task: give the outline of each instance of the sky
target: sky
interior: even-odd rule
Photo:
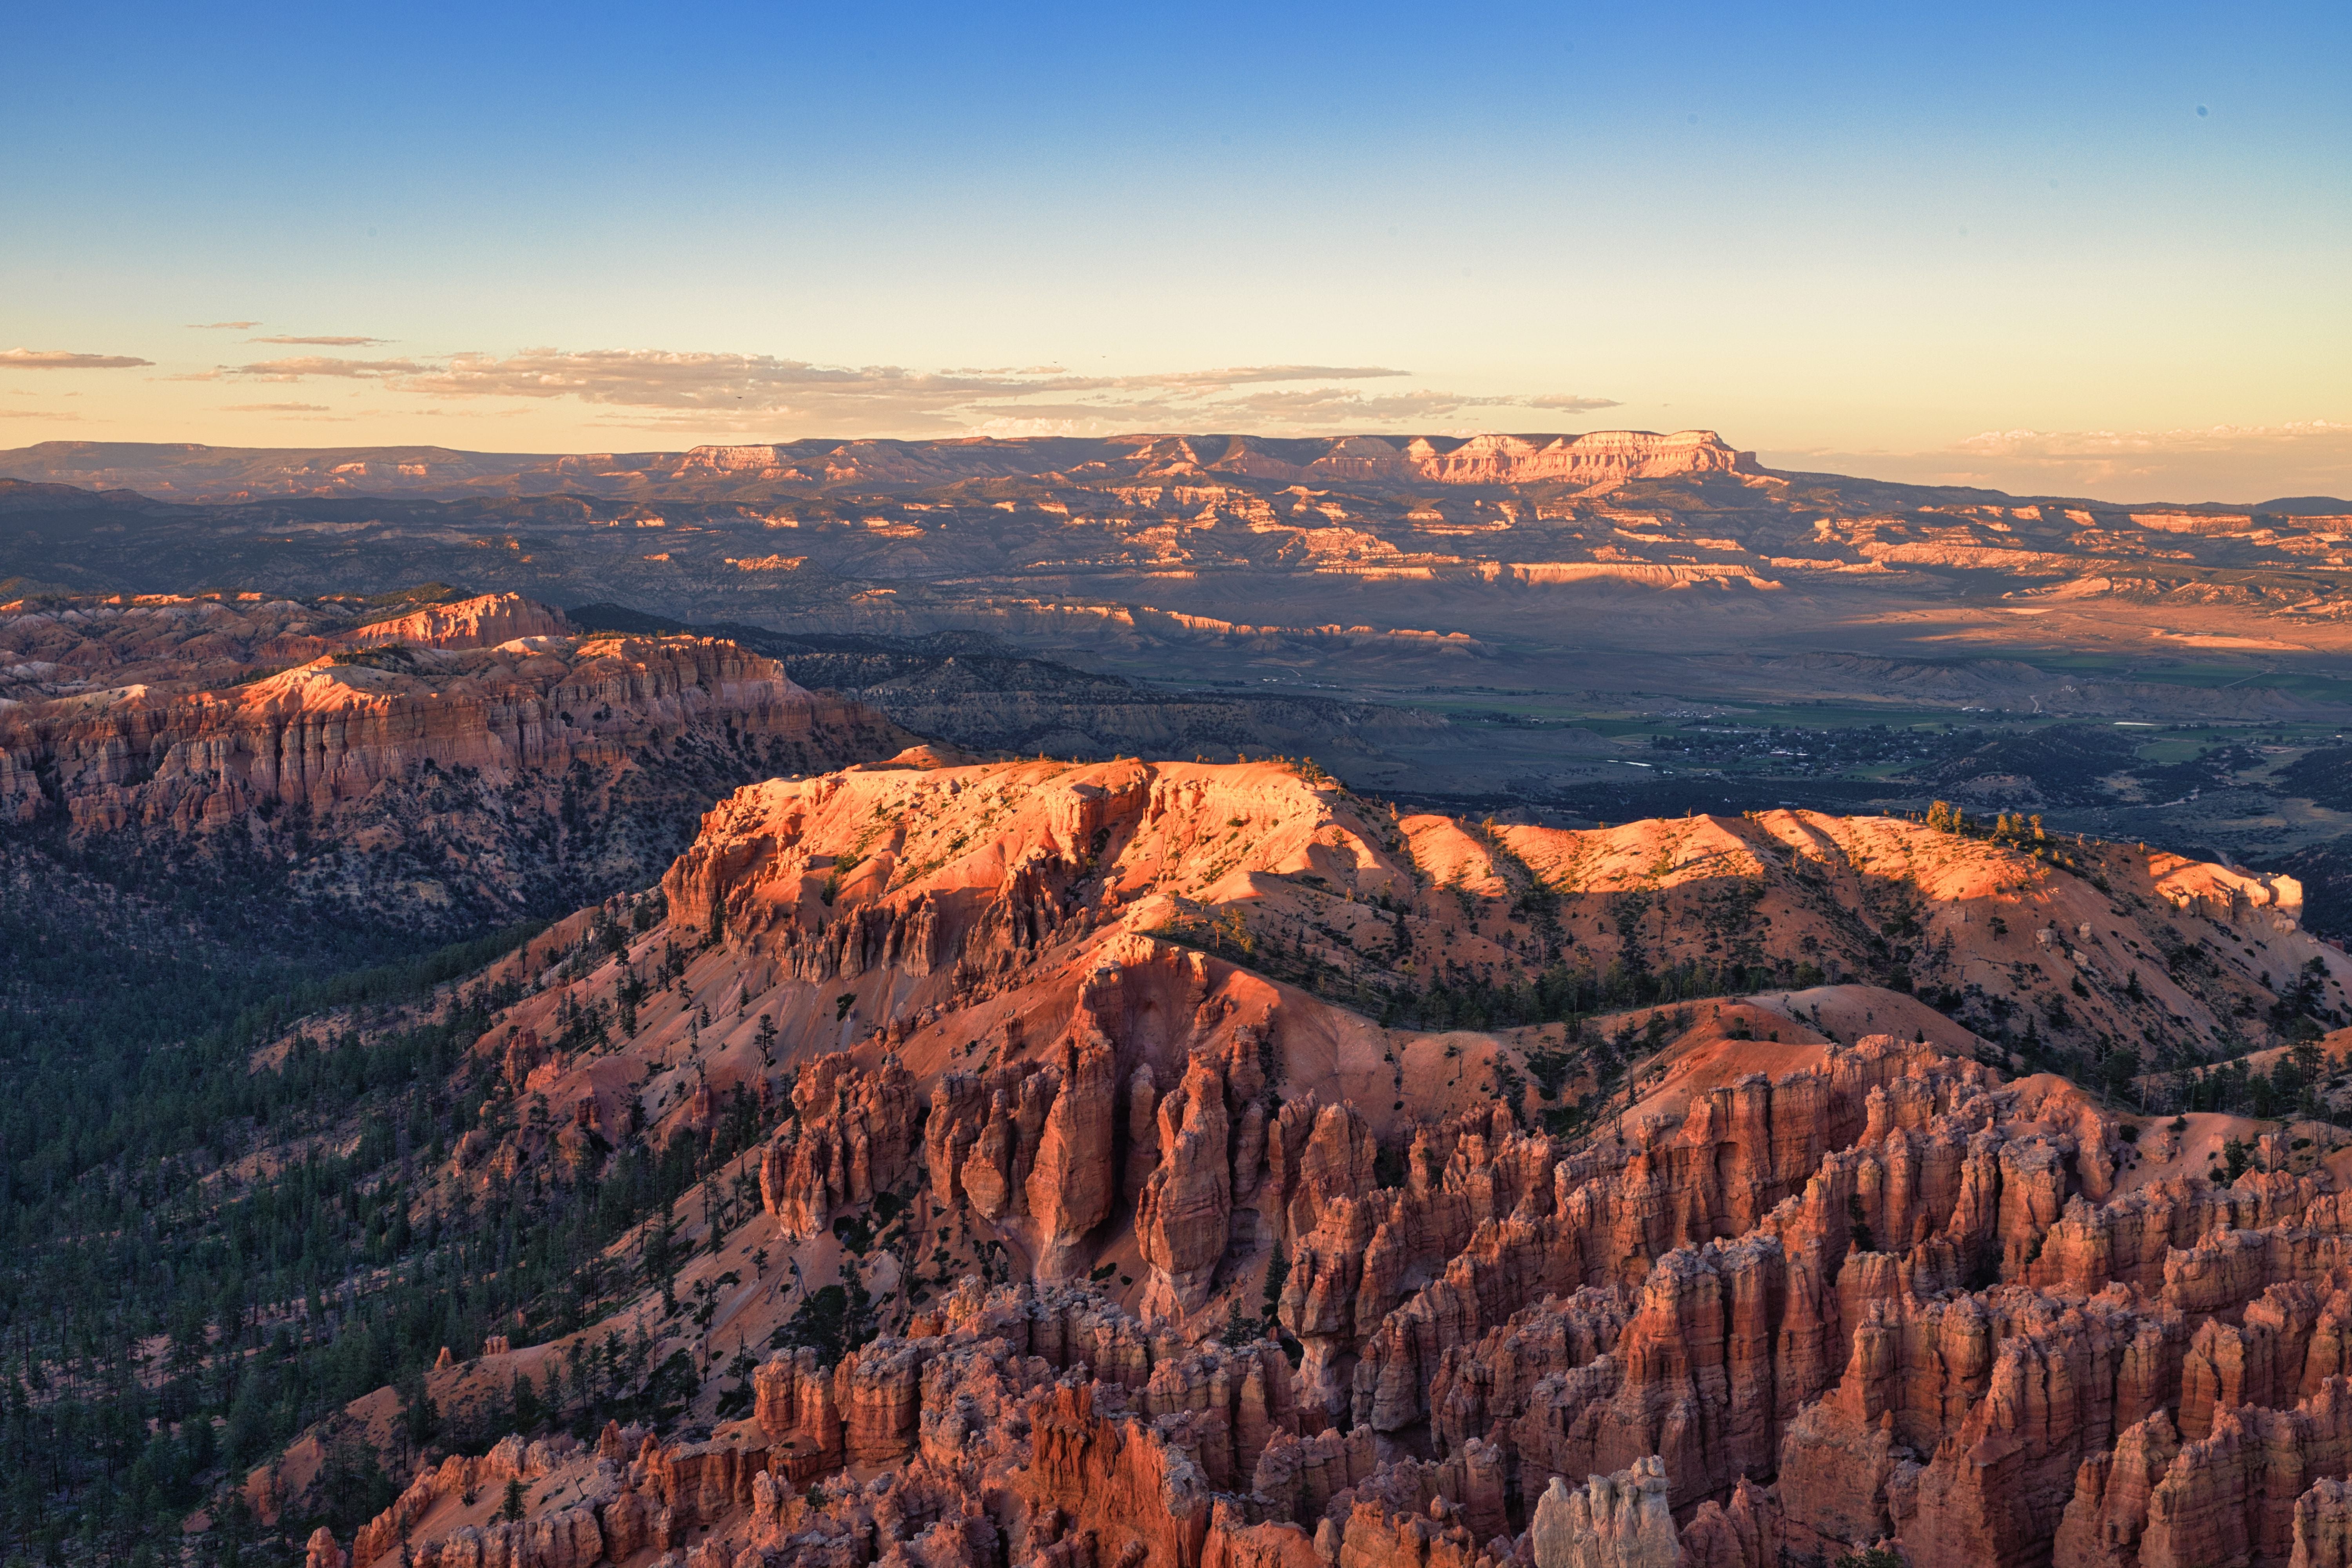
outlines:
[[[11,3],[9,89],[0,95],[0,448],[50,439],[611,452],[812,437],[1212,431],[1297,434],[1713,428],[1770,465],[2141,501],[2352,493],[2352,6],[1350,5],[68,6]]]

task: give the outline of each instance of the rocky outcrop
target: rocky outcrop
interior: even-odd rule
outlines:
[[[2352,1482],[2322,1479],[2296,1500],[2294,1514],[2294,1544],[2289,1568],[2344,1568],[2352,1563]]]
[[[1161,1158],[1138,1196],[1135,1219],[1139,1251],[1151,1269],[1143,1309],[1147,1321],[1181,1316],[1201,1307],[1208,1297],[1215,1267],[1226,1249],[1233,1201],[1233,1168],[1224,1078],[1210,1061],[1195,1058],[1181,1084],[1158,1104],[1155,1144]]]
[[[1288,1245],[1317,1226],[1334,1200],[1349,1199],[1373,1191],[1378,1149],[1369,1123],[1351,1103],[1318,1104],[1312,1093],[1282,1105],[1269,1141],[1267,1184],[1280,1239]]]
[[[1567,1298],[1550,1297],[1518,1312],[1475,1342],[1452,1346],[1444,1351],[1430,1392],[1433,1428],[1440,1443],[1448,1449],[1514,1422],[1528,1411],[1539,1384],[1592,1363],[1614,1348],[1632,1317],[1637,1298],[1633,1291],[1614,1283],[1582,1289]]]
[[[1686,1568],[1777,1568],[1782,1559],[1783,1521],[1774,1495],[1744,1480],[1737,1484],[1727,1503],[1702,1502],[1682,1532],[1682,1546]]]
[[[1479,436],[1444,452],[1423,440],[1407,449],[1419,476],[1444,483],[1519,483],[1540,479],[1604,487],[1627,479],[1682,474],[1758,472],[1754,454],[1736,452],[1712,431],[1685,431],[1666,435],[1630,431],[1595,433],[1544,442],[1504,436]]]
[[[917,1447],[922,1411],[921,1391],[927,1362],[940,1348],[928,1342],[885,1339],[845,1357],[835,1375],[835,1394],[844,1416],[844,1454],[851,1463],[880,1464],[904,1458]]]
[[[795,1075],[795,1126],[762,1163],[777,1217],[814,1235],[835,1208],[908,1177],[1037,1247],[1076,1247],[1109,1215],[1121,1176],[1118,1121],[1148,1103],[1151,1166],[1136,1209],[1141,1321],[1082,1290],[962,1287],[827,1370],[807,1351],[777,1355],[752,1374],[754,1439],[648,1446],[583,1510],[533,1518],[555,1563],[634,1542],[668,1550],[705,1525],[792,1562],[982,1561],[1000,1546],[1045,1563],[1618,1563],[1766,1568],[1788,1547],[1895,1540],[1916,1568],[1977,1563],[2161,1568],[2326,1549],[2331,1517],[2312,1485],[2352,1455],[2352,1384],[2335,1377],[2344,1307],[2314,1221],[2334,1212],[2317,1182],[2260,1179],[2235,1192],[2142,1190],[2094,1205],[2105,1133],[2072,1102],[2029,1101],[1974,1064],[1885,1038],[1832,1054],[1819,1070],[1699,1093],[1682,1114],[1569,1156],[1494,1109],[1419,1126],[1392,1187],[1368,1182],[1376,1151],[1360,1110],[1294,1100],[1242,1136],[1265,1086],[1253,1030],[1194,1049],[1171,1089],[1117,1061],[1127,1016],[1097,989],[1051,1047],[982,1072],[942,1074],[920,1119],[910,1073],[828,1055]],[[1296,1373],[1275,1346],[1188,1343],[1181,1325],[1212,1297],[1242,1195],[1293,1235],[1281,1312],[1303,1355]],[[491,1528],[446,1538],[433,1568],[462,1568],[521,1546]],[[2240,1299],[2237,1258],[2289,1271],[2225,1320],[2210,1304]],[[2149,1229],[2176,1237],[2150,1292],[2141,1255],[2113,1239]],[[365,1537],[381,1547],[430,1509],[427,1487]],[[1381,1437],[1425,1420],[1432,1452],[1408,1458]],[[1326,1424],[1335,1384],[1352,1404],[1350,1430]],[[2291,1411],[2262,1406],[2316,1378],[2316,1394]],[[837,1481],[845,1464],[893,1477],[888,1485]],[[981,1506],[993,1486],[1018,1499],[1011,1513]],[[2168,1411],[2211,1428],[2184,1443]]]
[[[398,1551],[411,1531],[446,1498],[471,1499],[482,1494],[498,1495],[509,1481],[531,1482],[549,1476],[577,1451],[578,1445],[567,1436],[531,1443],[520,1436],[508,1436],[480,1457],[451,1455],[436,1466],[420,1469],[391,1508],[362,1528],[354,1538],[351,1557],[357,1568],[367,1568]],[[446,1568],[459,1568],[454,1561]]]
[[[1316,1229],[1299,1240],[1283,1319],[1315,1354],[1318,1342],[1362,1337],[1352,1388],[1355,1418],[1391,1431],[1429,1415],[1429,1393],[1446,1350],[1475,1339],[1542,1294],[1641,1276],[1670,1252],[1751,1229],[1763,1233],[1689,1274],[1694,1280],[1731,1264],[1759,1280],[1790,1276],[1748,1299],[1754,1318],[1737,1342],[1774,1346],[1778,1394],[1765,1396],[1785,1415],[1827,1385],[1843,1354],[1832,1333],[1832,1280],[1853,1227],[1847,1196],[1860,1201],[1860,1179],[1882,1165],[1877,1154],[1835,1159],[1831,1152],[1869,1134],[1903,1151],[1941,1117],[1991,1120],[1983,1069],[1882,1038],[1837,1056],[1828,1071],[1741,1082],[1696,1100],[1677,1128],[1650,1122],[1629,1130],[1627,1144],[1553,1166],[1547,1143],[1511,1133],[1508,1115],[1425,1131],[1417,1143],[1407,1188],[1326,1204]],[[1960,1181],[1916,1182],[1910,1160],[1890,1154],[1903,1173],[1891,1184],[1871,1182],[1903,1208],[1880,1212],[1907,1230],[1918,1222],[1976,1224]],[[1437,1277],[1402,1301],[1394,1282],[1412,1268]],[[1759,1435],[1766,1472],[1775,1436],[1769,1423]],[[1767,1328],[1763,1314],[1784,1310],[1797,1321]],[[1661,1330],[1659,1344],[1680,1343],[1680,1330]],[[1923,1259],[1949,1269],[1941,1248]],[[1656,1444],[1630,1448],[1612,1469]],[[1730,1485],[1728,1474],[1699,1490]]]
[[[2087,1456],[2105,1453],[2118,1433],[2171,1405],[2185,1337],[2179,1314],[2145,1303],[2118,1285],[2088,1300],[2064,1300],[2014,1287],[1926,1304],[1907,1296],[1868,1303],[1837,1388],[1799,1417],[1780,1455],[1780,1497],[1791,1519],[1836,1540],[1868,1540],[1905,1526],[1905,1535],[1972,1542],[1986,1562],[2008,1562],[2051,1538],[2079,1484],[2076,1469]]]
[[[2179,1442],[2160,1412],[2125,1436],[2110,1464],[2084,1464],[2060,1538],[2062,1565],[2137,1564],[2138,1568],[2184,1568],[2216,1563],[2285,1563],[2296,1553],[2300,1500],[2317,1482],[2352,1470],[2352,1382],[2331,1376],[2313,1395],[2286,1409],[2243,1406],[2216,1412],[2207,1437]],[[2303,1530],[2324,1552],[2331,1530],[2325,1495],[2315,1501]]]
[[[755,1431],[698,1442],[664,1443],[609,1428],[593,1451],[509,1440],[481,1460],[455,1458],[422,1473],[395,1507],[362,1531],[360,1563],[404,1559],[432,1568],[576,1567],[688,1547],[730,1565],[747,1550],[764,1562],[1001,1562],[1000,1504],[1008,1505],[1024,1561],[1160,1563],[1285,1560],[1252,1555],[1277,1521],[1302,1548],[1311,1540],[1296,1518],[1319,1519],[1335,1500],[1344,1518],[1363,1486],[1418,1510],[1460,1508],[1483,1526],[1505,1530],[1503,1474],[1496,1458],[1381,1470],[1366,1439],[1338,1443],[1337,1468],[1297,1463],[1301,1445],[1286,1363],[1274,1344],[1195,1346],[1155,1334],[1087,1290],[981,1289],[968,1282],[944,1298],[918,1337],[884,1336],[825,1369],[806,1351],[772,1357],[753,1374]],[[421,1527],[444,1498],[495,1495],[509,1478],[563,1502],[517,1522]],[[862,1485],[840,1476],[843,1462],[877,1468],[878,1479]],[[1291,1482],[1279,1500],[1253,1490],[1260,1477]]]
[[[844,1425],[834,1394],[835,1378],[820,1366],[815,1351],[803,1349],[777,1354],[757,1367],[753,1375],[755,1420],[770,1440],[770,1467],[793,1482],[804,1481],[839,1468],[844,1458]]]
[[[1060,1283],[1082,1274],[1088,1260],[1080,1247],[1087,1237],[1109,1215],[1117,1191],[1112,1158],[1118,1081],[1112,1044],[1096,1028],[1066,1042],[1056,1090],[1038,1136],[1034,1157],[1024,1184],[1028,1211],[1035,1226],[1034,1273],[1041,1282]]]
[[[1671,1253],[1653,1270],[1613,1350],[1570,1373],[1549,1373],[1529,1391],[1527,1412],[1501,1431],[1520,1457],[1524,1483],[1546,1475],[1570,1477],[1618,1470],[1645,1454],[1664,1454],[1667,1475],[1678,1475],[1675,1501],[1685,1504],[1727,1489],[1741,1477],[1769,1478],[1773,1471],[1780,1418],[1770,1347],[1790,1326],[1771,1317],[1774,1301],[1801,1298],[1769,1237]]]
[[[1122,1196],[1130,1204],[1138,1202],[1160,1161],[1157,1108],[1159,1096],[1156,1074],[1150,1063],[1145,1062],[1137,1066],[1128,1087],[1125,1109],[1125,1125],[1128,1151],[1121,1184]]]
[[[1560,1477],[1553,1477],[1535,1509],[1528,1534],[1536,1568],[1677,1568],[1683,1560],[1677,1532],[1667,1499],[1669,1489],[1663,1463],[1655,1456],[1638,1460],[1623,1470],[1606,1476],[1593,1475],[1582,1488],[1571,1490]]]
[[[1053,764],[1020,764],[1031,776],[973,783],[930,768],[836,773],[811,779],[775,779],[740,790],[706,814],[698,837],[662,879],[675,921],[772,950],[785,972],[803,979],[850,978],[895,966],[919,976],[947,972],[961,958],[999,965],[1033,958],[1040,945],[1074,934],[1072,889],[1112,837],[1143,813],[1148,780],[1138,763],[1112,763],[1081,772]],[[951,868],[937,887],[908,888],[905,872]]]
[[[1423,1511],[1402,1511],[1378,1499],[1354,1501],[1343,1520],[1327,1519],[1317,1528],[1316,1545],[1318,1557],[1326,1563],[1336,1563],[1345,1568],[1498,1568],[1508,1559],[1490,1549],[1507,1542],[1491,1542],[1482,1551],[1470,1528],[1456,1518],[1456,1511],[1442,1500],[1433,1500]]]
[[[300,806],[318,823],[387,785],[409,785],[429,772],[469,771],[499,784],[527,776],[557,779],[576,763],[604,771],[632,763],[644,752],[728,728],[783,764],[831,759],[854,730],[889,732],[839,702],[801,690],[767,660],[711,638],[583,639],[528,637],[495,647],[463,652],[403,644],[321,658],[234,689],[174,695],[147,685],[9,708],[0,718],[0,755],[9,759],[0,797],[19,822],[60,810],[82,835],[135,828],[201,835]]]
[[[1141,1426],[1097,1413],[1097,1383],[1063,1383],[1031,1410],[1033,1458],[1021,1486],[1034,1514],[1051,1518],[1052,1542],[1075,1538],[1121,1539],[1129,1544],[1118,1555],[1142,1568],[1178,1568],[1199,1560],[1210,1521],[1209,1489],[1192,1463],[1151,1438]]]
[[[2053,1563],[2059,1568],[2120,1568],[2137,1563],[2151,1496],[2181,1448],[2178,1435],[2166,1412],[2159,1410],[2123,1431],[2111,1451],[2089,1455],[2078,1471],[2074,1497],[2068,1503],[2053,1542]]]
[[[923,1150],[933,1193],[945,1204],[966,1203],[978,1216],[1000,1230],[1024,1237],[1039,1280],[1060,1283],[1085,1272],[1084,1241],[1110,1214],[1118,1186],[1113,1154],[1118,1091],[1115,1050],[1097,1029],[1087,1028],[1085,1038],[1066,1038],[1055,1065],[1021,1061],[980,1075],[949,1072],[934,1085]]]
[[[188,935],[205,946],[314,956],[320,927],[454,941],[648,882],[685,843],[694,811],[719,790],[773,771],[832,766],[902,749],[910,738],[877,715],[794,685],[776,664],[724,639],[579,637],[552,610],[510,595],[495,595],[356,627],[357,608],[339,601],[97,605],[0,616],[0,821],[58,826],[76,863],[102,868],[107,898],[166,897],[237,912],[202,920]],[[11,665],[15,648],[51,655]]]
[[[787,1237],[804,1238],[824,1234],[835,1208],[845,1204],[865,1205],[898,1184],[912,1167],[920,1118],[914,1078],[894,1060],[874,1074],[857,1070],[846,1053],[835,1053],[810,1062],[798,1078],[792,1095],[800,1118],[786,1125],[762,1152],[759,1170],[762,1203]]]
[[[357,647],[394,645],[451,648],[486,647],[520,638],[562,637],[575,630],[559,610],[533,602],[518,594],[505,593],[481,595],[452,603],[427,605],[406,615],[370,622],[344,635],[343,640]]]

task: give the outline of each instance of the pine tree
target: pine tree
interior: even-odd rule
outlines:
[[[516,1430],[526,1433],[535,1430],[542,1419],[542,1405],[538,1391],[527,1371],[518,1371],[513,1379],[510,1399]]]
[[[1279,1323],[1279,1310],[1282,1293],[1290,1268],[1286,1252],[1277,1247],[1270,1258],[1265,1273],[1263,1296],[1264,1303],[1263,1317],[1267,1333],[1276,1332]]]

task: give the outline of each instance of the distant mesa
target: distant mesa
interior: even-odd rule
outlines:
[[[571,629],[561,612],[514,594],[495,594],[465,600],[457,604],[429,605],[404,616],[366,626],[349,635],[349,640],[362,645],[395,643],[456,648],[493,647],[516,638],[559,636]]]
[[[339,494],[457,495],[474,492],[688,493],[711,480],[792,487],[931,486],[992,479],[1052,479],[1084,468],[1091,479],[1229,475],[1297,482],[1596,485],[1696,474],[1759,474],[1755,456],[1733,448],[1713,431],[1624,431],[1564,434],[1281,438],[1238,435],[1137,435],[1096,438],[1033,437],[929,440],[811,440],[693,447],[686,452],[550,455],[476,453],[438,447],[248,448],[162,443],[55,441],[0,453],[0,475],[35,481],[132,489],[177,500],[233,500]]]

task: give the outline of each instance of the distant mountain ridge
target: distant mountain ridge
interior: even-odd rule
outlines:
[[[1237,478],[1310,484],[1569,487],[1598,494],[1627,482],[1721,475],[1885,490],[1950,502],[2012,500],[2006,492],[1979,488],[1882,483],[1863,476],[1769,469],[1712,430],[1283,437],[1237,434],[1138,434],[1097,437],[824,438],[698,446],[681,450],[556,454],[478,452],[432,446],[236,447],[194,443],[51,441],[0,451],[0,511],[49,499],[11,493],[10,480],[180,501],[231,502],[374,495],[421,500],[568,495],[640,500],[743,501],[816,491],[950,487],[1000,479],[1094,486],[1134,480]],[[2210,501],[2163,503],[2174,510],[2301,517],[2352,514],[2352,500],[2304,495],[2249,503]],[[2072,496],[2040,494],[2012,498],[2113,510],[2148,510]]]
[[[1664,434],[1640,431],[1457,437],[1272,438],[1240,435],[800,441],[697,447],[685,451],[553,455],[476,453],[433,447],[246,448],[165,443],[49,442],[0,453],[0,476],[39,482],[137,490],[173,500],[233,500],[340,495],[457,496],[489,492],[701,496],[715,485],[731,494],[743,487],[932,486],[975,479],[1056,477],[1165,479],[1225,474],[1287,479],[1457,484],[1556,482],[1587,485],[1706,473],[1760,473],[1753,454],[1737,450],[1710,430]]]

